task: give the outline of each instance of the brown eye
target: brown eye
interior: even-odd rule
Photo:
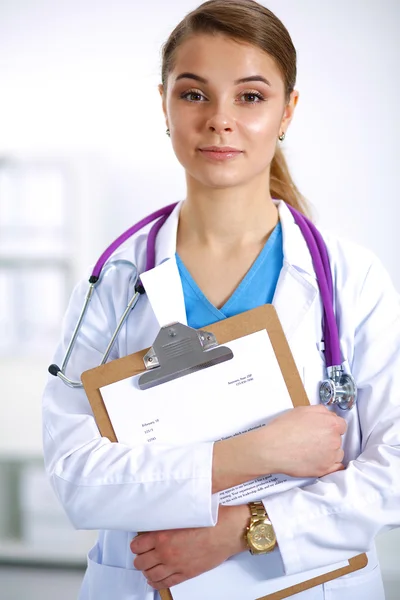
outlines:
[[[241,95],[241,98],[245,98],[245,103],[251,104],[255,104],[263,101],[266,99],[258,92],[246,92]]]
[[[202,97],[203,99],[204,97],[200,92],[196,91],[188,91],[182,94],[181,94],[180,98],[188,100],[190,102],[200,102]]]

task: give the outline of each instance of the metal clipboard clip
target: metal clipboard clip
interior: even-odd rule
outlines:
[[[141,390],[150,388],[232,359],[234,353],[227,347],[219,346],[214,334],[203,330],[197,330],[177,322],[161,328],[151,348],[143,358],[146,370],[139,378],[138,383]]]

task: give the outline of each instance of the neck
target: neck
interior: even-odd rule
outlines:
[[[201,189],[188,185],[188,194],[181,211],[178,232],[178,248],[193,243],[212,248],[229,248],[264,243],[278,222],[278,211],[270,195],[268,186],[264,180],[261,185],[248,186],[221,189],[207,188]]]

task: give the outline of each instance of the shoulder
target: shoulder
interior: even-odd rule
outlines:
[[[97,309],[106,313],[110,313],[112,305],[126,301],[127,293],[134,288],[138,275],[145,270],[147,234],[138,234],[131,238],[115,251],[111,255],[102,268],[98,282],[94,286],[95,292],[92,298],[91,302],[98,305]],[[96,263],[93,263],[84,271],[81,277],[73,289],[69,305],[69,313],[73,308],[76,312],[83,302],[88,290],[89,280]]]
[[[137,268],[139,273],[144,271],[146,263],[147,232],[140,232],[130,238],[115,251],[113,253],[107,262],[108,266],[112,263],[122,263],[125,261],[132,264]]]
[[[321,234],[327,247],[331,260],[343,266],[347,266],[352,267],[356,266],[363,271],[368,271],[371,266],[377,259],[376,255],[369,249],[353,241],[326,230],[321,229]]]
[[[346,286],[356,288],[360,293],[367,279],[371,277],[376,277],[380,274],[386,273],[383,265],[376,255],[369,249],[355,242],[328,231],[321,230],[321,234],[325,242],[330,260],[332,275],[336,283],[336,287],[342,288]]]
[[[356,325],[368,321],[374,315],[379,315],[380,326],[385,323],[398,327],[400,316],[400,297],[387,270],[379,258],[370,250],[361,245],[330,233],[321,231],[328,250],[331,269],[336,291],[336,301],[343,314],[354,311],[353,315]]]

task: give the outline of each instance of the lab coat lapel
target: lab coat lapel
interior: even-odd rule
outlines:
[[[141,280],[144,286],[149,301],[160,327],[176,322],[187,324],[184,296],[179,272],[176,261],[176,241],[179,217],[181,207],[182,203],[179,203],[175,208],[159,232],[156,241],[156,267],[146,272],[141,274]]]
[[[273,300],[273,304],[277,312],[286,337],[289,342],[307,314],[313,303],[317,294],[317,290],[309,283],[301,277],[292,265],[284,263],[277,285]]]
[[[273,300],[273,304],[276,309],[285,334],[289,341],[299,327],[316,299],[318,292],[318,287],[310,253],[304,239],[289,210],[281,200],[278,204],[279,216],[282,228],[284,263],[278,281]]]
[[[166,260],[161,264],[141,275],[141,280],[144,286],[149,301],[160,327],[176,322],[187,324],[184,296],[180,276],[175,257]]]

